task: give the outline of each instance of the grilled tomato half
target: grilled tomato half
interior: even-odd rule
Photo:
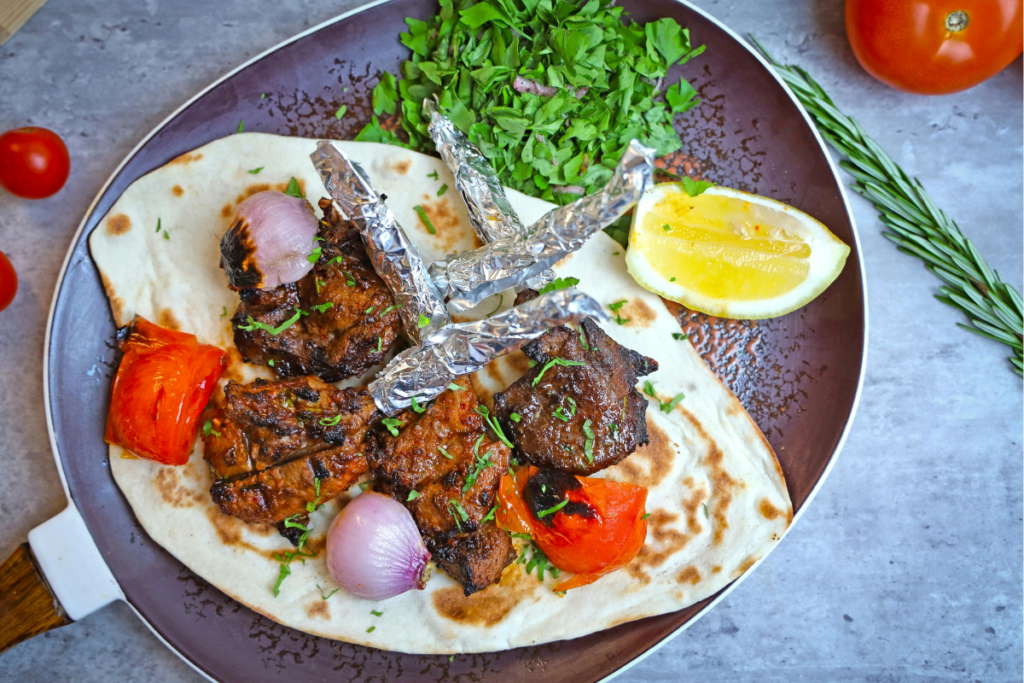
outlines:
[[[137,455],[166,465],[182,465],[188,461],[196,434],[198,420],[226,366],[227,357],[219,348],[199,343],[194,335],[166,329],[141,318],[136,318],[133,323],[118,331],[118,344],[124,354],[114,381],[105,435],[106,443],[120,446]]]

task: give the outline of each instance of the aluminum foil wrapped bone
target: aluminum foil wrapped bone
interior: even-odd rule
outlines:
[[[369,386],[369,391],[378,408],[388,416],[410,406],[412,397],[422,404],[431,400],[445,390],[454,378],[476,372],[493,359],[510,352],[555,326],[580,321],[589,316],[603,321],[607,317],[593,298],[573,289],[563,289],[546,294],[487,319],[450,325],[430,335],[420,345],[400,352]]]
[[[374,268],[394,294],[403,323],[405,335],[414,343],[418,343],[431,334],[451,323],[451,317],[442,297],[429,276],[427,267],[391,211],[373,188],[365,171],[328,141],[320,141],[311,158],[329,194],[345,215],[359,223],[361,235]],[[421,313],[431,321],[422,327],[419,323]]]
[[[654,161],[655,151],[634,140],[628,146],[608,183],[599,192],[548,212],[524,233],[511,238],[503,238],[476,250],[449,256],[446,261],[431,264],[429,273],[434,283],[456,311],[471,308],[487,297],[520,286],[541,274],[567,255],[579,249],[593,234],[614,222],[634,206],[645,191],[653,186]]]
[[[454,176],[456,185],[467,207],[470,222],[477,236],[485,245],[504,239],[512,239],[526,234],[526,229],[510,204],[490,160],[446,117],[440,112],[434,99],[424,98],[423,108],[430,121],[428,130],[438,152]],[[555,277],[551,270],[546,270],[525,284],[537,290]]]

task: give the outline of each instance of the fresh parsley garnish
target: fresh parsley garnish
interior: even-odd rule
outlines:
[[[421,329],[429,325],[432,320],[421,312],[418,319],[418,327]]]
[[[714,183],[706,181],[695,181],[686,176],[680,176],[680,182],[685,192],[691,197],[698,196],[714,185]]]
[[[586,437],[584,449],[588,462],[594,462],[593,449],[595,439],[595,435],[591,428],[591,420],[587,419],[583,426],[583,431]]]
[[[248,324],[244,325],[239,325],[238,329],[249,331],[257,329],[264,331],[274,336],[279,334],[297,322],[302,315],[308,315],[308,313],[296,307],[294,315],[280,325],[276,327],[257,321],[250,316],[247,316],[248,320]]]
[[[679,333],[672,333],[672,335],[673,339],[678,340],[686,340],[689,336],[689,334]]]
[[[244,131],[244,119],[240,119],[237,130],[238,134]]]
[[[375,306],[369,306],[364,312],[364,314],[368,315],[373,312],[373,311],[375,308]]]
[[[489,411],[484,405],[478,405],[475,410],[476,413],[482,416],[487,424],[503,443],[510,448],[514,448],[510,440],[506,438],[496,418],[490,416]]]
[[[656,393],[652,383],[648,380],[645,380],[643,388],[643,393],[651,397],[656,397]]]
[[[268,359],[267,363],[269,367],[274,367],[275,365],[275,360],[273,359]]]
[[[371,626],[366,629],[367,634],[368,633],[370,633],[374,631],[376,627],[375,626]]]
[[[347,105],[343,105],[336,110],[335,115],[336,119],[339,120],[344,116],[347,111]]]
[[[643,520],[645,520],[651,516],[651,513],[647,513],[641,516],[642,521]]]
[[[538,290],[538,295],[542,295],[551,292],[575,286],[581,281],[574,277],[569,277],[563,278],[559,277],[548,283]]]
[[[438,448],[442,455],[446,458],[450,460],[453,459],[453,456],[449,454],[443,446],[439,446]]]
[[[707,503],[702,503],[705,514],[708,519],[710,518],[708,508],[706,504]]]
[[[468,492],[476,482],[481,472],[492,465],[491,458],[491,452],[487,451],[483,456],[479,455],[479,448],[486,435],[481,434],[478,438],[473,447],[473,452],[476,457],[473,466],[465,479],[465,483],[462,489],[463,493]]]
[[[460,522],[460,516],[462,522],[468,521],[468,515],[460,503],[456,500],[450,498],[449,503],[449,507],[452,515],[460,532],[462,528]]]
[[[615,315],[614,321],[619,325],[623,325],[632,319],[622,318],[619,311],[627,302],[627,300],[621,300],[608,305],[610,309]]]
[[[340,421],[342,416],[339,414],[332,418],[323,418],[319,420],[319,424],[325,426],[329,426],[333,427],[338,425]]]
[[[216,437],[221,437],[221,432],[214,430],[211,420],[207,420],[203,426],[203,432],[204,436],[208,436],[212,435]]]
[[[662,226],[662,230],[667,233],[671,231],[671,226],[667,223]]]
[[[220,316],[222,318],[227,317],[228,313],[226,306],[222,306],[222,312]]]
[[[401,308],[401,304],[393,304],[382,311],[380,315],[382,317],[391,311],[396,310]]]
[[[383,344],[383,338],[382,336],[378,336],[378,344],[376,349],[376,353],[381,353]]]
[[[251,174],[255,175],[260,173],[265,167],[266,166],[262,166],[254,169],[249,170],[248,173]]]
[[[482,517],[481,524],[482,524],[492,519],[494,519],[496,512],[497,505],[494,505],[487,514],[483,519]]]
[[[322,304],[314,305],[310,308],[315,311],[322,314],[334,306],[334,302],[327,302]]]
[[[465,391],[464,387],[461,386],[453,382],[448,385],[447,389],[454,391]]]
[[[421,414],[425,412],[426,408],[422,407],[418,402],[415,396],[410,398],[411,406],[415,412]]]
[[[383,615],[383,611],[371,610],[371,614],[377,617],[381,617]]]
[[[540,511],[537,514],[538,519],[542,518],[555,513],[563,508],[571,501],[567,498],[556,505],[548,509]]]
[[[437,196],[440,197],[444,195],[448,189],[448,185],[446,184],[442,184],[441,188],[437,191]]]
[[[487,314],[487,317],[491,317],[497,313],[501,307],[503,303],[503,294],[499,294],[499,300],[495,308],[491,312]]]
[[[331,596],[340,590],[340,588],[336,588],[330,592],[325,595],[322,588],[317,583],[316,586],[320,592],[321,596],[324,601],[328,600]]]
[[[673,409],[679,402],[685,398],[685,394],[681,392],[666,403],[661,403],[660,409],[665,413],[670,413]]]
[[[436,230],[434,226],[422,205],[415,205],[413,208],[428,231],[432,235],[436,234]]]
[[[302,191],[296,178],[292,176],[285,192],[287,195],[298,198],[305,198],[305,195]]]
[[[386,417],[381,421],[391,434],[396,437],[399,435],[398,427],[404,426],[404,422],[395,418]]]
[[[420,494],[417,491],[413,490],[408,494],[407,501],[412,501],[419,497]]]
[[[555,358],[545,363],[540,372],[534,379],[531,384],[531,386],[536,386],[549,368],[556,366],[568,367],[571,366],[586,366],[587,363],[579,361],[566,360],[561,358]]]
[[[340,270],[346,277],[346,286],[350,287],[355,286],[356,282],[352,274],[345,270]],[[339,256],[336,260],[340,263],[342,258]]]
[[[514,412],[512,412],[509,417],[513,422],[518,423],[521,421],[521,417],[518,413]]]
[[[437,180],[439,179],[439,175],[437,171],[435,170],[428,174],[427,173],[427,177]]]

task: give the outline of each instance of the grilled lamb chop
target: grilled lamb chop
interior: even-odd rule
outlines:
[[[367,441],[367,458],[380,490],[403,502],[412,514],[434,560],[462,585],[467,596],[499,581],[502,571],[515,557],[509,536],[497,527],[492,511],[496,503],[499,483],[508,466],[509,448],[489,437],[482,416],[476,412],[479,400],[467,380],[461,379],[456,382],[463,390],[446,390],[423,412],[406,411],[395,417],[404,424],[391,426],[399,432],[397,438],[383,428],[375,428]]]
[[[517,457],[539,467],[550,468],[578,475],[588,475],[617,463],[648,442],[645,415],[648,401],[635,389],[637,378],[658,370],[657,362],[616,343],[592,319],[588,318],[577,328],[566,325],[555,328],[523,347],[523,352],[537,364],[508,388],[494,397],[495,414],[515,445]],[[558,359],[578,365],[558,365]]]
[[[226,385],[223,399],[212,402],[203,417],[210,423],[203,431],[204,455],[216,477],[210,494],[222,511],[251,523],[278,524],[287,517],[306,513],[306,503],[331,499],[349,488],[368,469],[362,451],[369,426],[381,416],[366,389],[338,389],[314,377],[300,377],[271,382],[259,378],[247,386],[231,382]]]
[[[249,288],[240,290],[241,301],[232,318],[235,343],[245,361],[264,365],[273,360],[273,369],[282,377],[314,374],[329,382],[363,374],[374,365],[381,364],[399,337],[401,322],[392,293],[373,269],[357,228],[338,214],[330,200],[322,199],[319,204],[325,215],[321,225],[320,255],[314,268],[300,280],[268,290]],[[262,327],[281,328],[296,315],[298,320],[275,334]]]

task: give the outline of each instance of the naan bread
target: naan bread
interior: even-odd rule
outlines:
[[[360,492],[358,487],[312,514],[311,546],[319,555],[302,565],[295,560],[277,598],[271,593],[280,567],[271,554],[292,548],[273,528],[248,525],[219,511],[209,496],[210,479],[199,440],[188,464],[175,468],[128,456],[118,447],[109,448],[114,478],[149,535],[201,577],[240,602],[278,622],[320,636],[401,652],[440,654],[499,650],[582,636],[632,620],[678,610],[717,592],[770,552],[789,526],[793,512],[780,466],[765,438],[732,393],[714,376],[688,341],[674,340],[681,327],[659,298],[638,286],[626,272],[622,247],[600,232],[579,251],[556,266],[557,275],[578,277],[580,287],[603,305],[627,299],[619,314],[630,323],[601,325],[614,340],[660,362],[660,371],[648,377],[664,401],[683,391],[686,397],[667,415],[653,403],[646,412],[651,443],[600,475],[648,487],[649,534],[640,554],[627,567],[559,598],[551,589],[559,581],[525,574],[522,564],[510,565],[500,583],[468,598],[451,578],[437,569],[426,588],[380,602],[363,601],[340,591],[324,601],[319,588],[334,590],[323,559],[324,531],[343,503]],[[233,345],[229,317],[238,302],[219,266],[219,242],[239,202],[254,191],[285,188],[294,175],[313,204],[326,193],[308,158],[317,141],[245,132],[217,140],[175,160],[131,184],[89,238],[119,327],[139,314],[162,325],[196,334],[200,341],[228,349],[232,360],[227,377],[242,381],[270,375],[267,369],[243,365]],[[450,173],[441,160],[392,146],[342,141],[340,148],[363,166],[427,262],[478,245]],[[486,403],[526,370],[526,358],[518,352],[490,364],[473,379]],[[536,220],[552,205],[508,189],[509,200],[525,224]],[[412,208],[422,204],[438,232],[431,236]],[[483,302],[469,317],[490,313],[498,297]],[[444,182],[451,188],[440,198],[436,193]],[[512,304],[511,292],[504,295],[503,309]]]

